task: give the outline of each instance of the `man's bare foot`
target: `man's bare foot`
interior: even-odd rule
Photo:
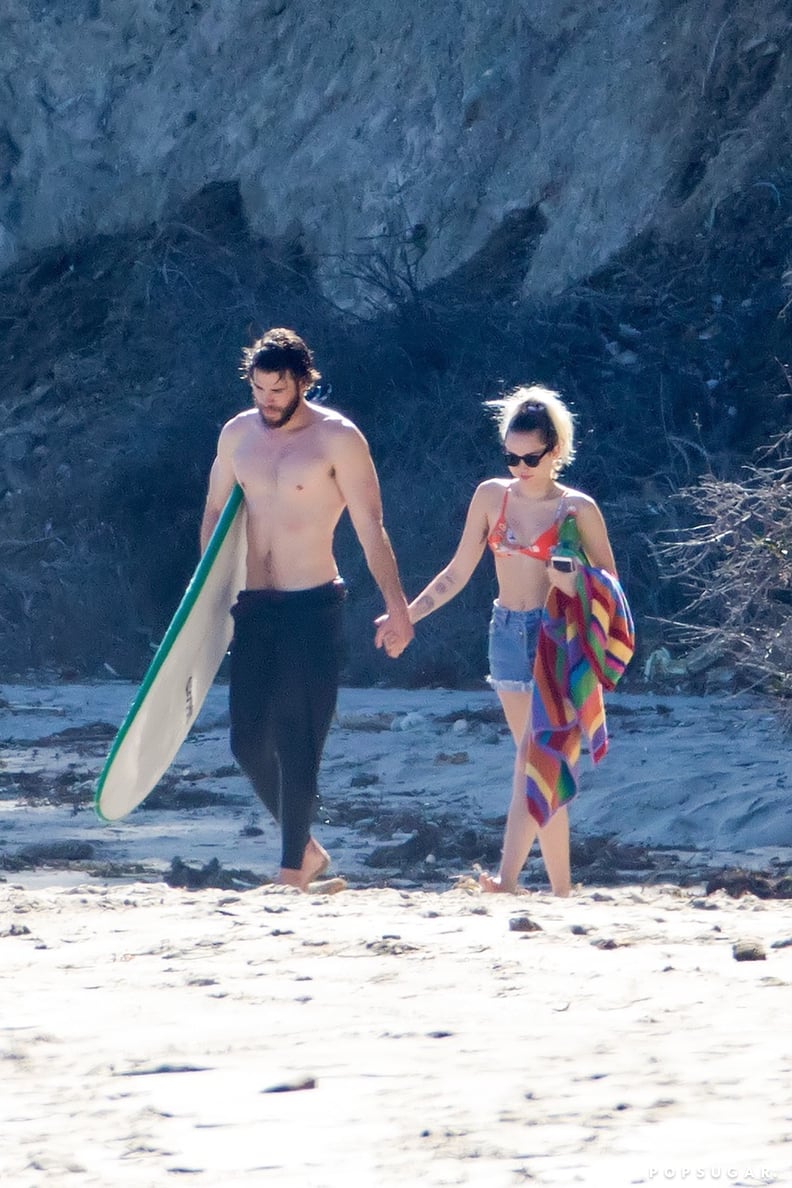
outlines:
[[[276,883],[280,885],[290,886],[305,892],[306,888],[303,884],[302,876],[300,871],[289,868],[280,868]]]
[[[316,881],[311,883],[307,889],[310,894],[315,895],[332,895],[348,889],[348,884],[345,878],[338,877]]]
[[[308,875],[308,882],[312,881],[325,873],[331,865],[331,859],[329,853],[311,836],[304,852],[302,871]]]
[[[504,893],[518,895],[527,895],[526,889],[516,886],[507,886],[503,884],[500,876],[492,876],[482,871],[479,876],[478,883],[482,891],[486,893]]]
[[[292,886],[302,891],[307,891],[310,883],[314,881],[327,871],[330,865],[330,857],[326,850],[311,836],[304,850],[302,865],[300,869],[280,868],[277,884]]]

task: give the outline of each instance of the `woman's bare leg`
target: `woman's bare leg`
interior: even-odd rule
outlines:
[[[524,791],[519,792],[516,777],[513,781],[512,794],[507,819],[500,870],[497,876],[482,874],[478,882],[485,892],[516,892],[518,878],[536,835],[536,826],[527,810],[527,802]],[[530,691],[521,692],[499,690],[498,695],[516,748],[518,748],[525,732],[529,717],[531,698]]]
[[[498,876],[481,875],[479,882],[484,891],[516,892],[519,876],[538,832],[540,848],[553,894],[559,896],[569,896],[571,884],[568,810],[564,807],[558,810],[543,828],[539,829],[529,810],[526,794],[524,769],[525,761],[524,740],[530,712],[531,692],[498,691],[499,696],[517,751],[514,771],[512,795],[505,830],[501,865]]]
[[[538,832],[540,848],[553,894],[560,897],[569,896],[571,889],[570,835],[568,811],[565,805],[556,811],[547,823]],[[523,795],[525,799],[524,781],[523,775]]]
[[[509,808],[504,836],[501,861],[498,875],[494,876],[483,874],[479,877],[479,884],[485,892],[499,892],[516,893],[518,889],[518,880],[537,833],[537,825],[530,813],[524,787],[524,778],[520,779],[516,764],[511,801]]]
[[[528,723],[531,703],[531,691],[508,691],[498,690],[498,696],[516,748],[518,748],[523,738]]]

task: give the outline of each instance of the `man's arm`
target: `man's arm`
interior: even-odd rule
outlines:
[[[337,430],[332,454],[336,481],[346,504],[356,534],[363,550],[369,570],[382,594],[389,620],[390,632],[384,644],[388,655],[395,659],[407,646],[415,635],[408,615],[406,599],[402,588],[392,547],[384,526],[380,486],[367,443],[358,429],[348,422]]]
[[[211,468],[207,498],[200,529],[200,543],[201,555],[205,552],[207,546],[236,480],[232,462],[231,445],[229,438],[228,425],[221,432],[218,444],[217,455]]]

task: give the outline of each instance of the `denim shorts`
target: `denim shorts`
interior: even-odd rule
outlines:
[[[488,652],[490,672],[487,680],[491,687],[499,691],[528,692],[532,685],[533,666],[542,616],[542,607],[526,611],[513,611],[503,608],[495,602],[489,627]]]

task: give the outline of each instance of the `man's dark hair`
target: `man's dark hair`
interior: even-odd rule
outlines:
[[[264,333],[253,345],[244,349],[242,354],[241,371],[243,380],[251,380],[254,369],[281,374],[288,373],[298,382],[306,380],[309,387],[317,383],[321,377],[320,373],[313,365],[313,356],[303,339],[292,330],[284,328],[272,328]]]

